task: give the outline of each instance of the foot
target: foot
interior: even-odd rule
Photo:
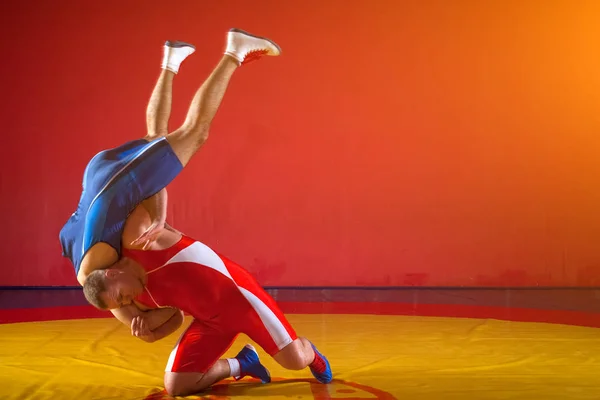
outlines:
[[[163,61],[161,67],[165,69],[169,70],[177,74],[180,66],[183,61],[190,55],[195,52],[195,46],[191,44],[185,42],[179,41],[166,41],[163,50]]]
[[[315,358],[313,362],[309,366],[310,369],[314,377],[321,383],[326,384],[332,382],[332,373],[330,365],[326,357],[321,354],[311,342],[311,344],[315,353]]]
[[[246,376],[248,376],[259,379],[264,383],[269,383],[271,380],[270,373],[260,362],[258,354],[253,346],[248,343],[238,354],[235,358],[239,361],[240,367],[240,376],[234,378],[238,381]]]
[[[269,39],[253,35],[237,28],[229,29],[227,40],[227,46],[225,54],[232,56],[238,61],[239,65],[245,64],[258,59],[265,55],[270,56],[277,56],[281,54],[281,49],[276,43]]]

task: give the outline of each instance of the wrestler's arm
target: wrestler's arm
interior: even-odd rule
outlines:
[[[88,275],[93,271],[108,268],[118,261],[119,257],[115,249],[106,243],[100,242],[91,247],[82,261],[80,268],[77,274],[77,279],[80,285],[83,286]]]
[[[175,311],[169,319],[159,326],[152,330],[152,341],[156,341],[168,336],[174,332],[183,324],[184,318],[183,312],[177,309],[173,309]]]
[[[167,208],[168,196],[166,188],[164,188],[154,195],[146,199],[141,203],[148,212],[153,223],[155,222],[164,224],[166,220],[167,212]]]
[[[140,317],[144,319],[145,324],[151,333],[150,335],[136,335],[133,331],[132,334],[147,342],[153,342],[161,339],[176,331],[182,324],[184,319],[183,314],[179,309],[168,307],[145,310],[141,310],[136,304],[130,304],[117,309],[110,310],[116,318],[124,324],[131,327],[133,322],[136,317]]]
[[[146,210],[150,219],[150,225],[146,228],[144,232],[129,244],[131,246],[141,247],[142,250],[150,250],[153,243],[157,240],[164,229],[169,229],[166,223],[167,209],[167,192],[165,187],[162,190],[145,200],[141,204],[142,208]]]

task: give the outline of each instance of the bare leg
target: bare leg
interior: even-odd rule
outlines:
[[[178,129],[166,137],[174,151],[184,167],[191,158],[207,139],[211,122],[215,116],[221,103],[231,78],[239,63],[231,56],[225,55],[206,81],[202,85],[196,93],[193,99],[184,124]]]
[[[310,343],[306,338],[300,337],[288,345],[276,354],[275,354],[274,359],[283,367],[290,370],[302,370],[311,364],[315,357],[315,353]]]
[[[186,373],[166,372],[164,380],[166,390],[170,396],[185,396],[202,391],[220,380],[230,377],[231,375],[229,364],[224,358],[216,362],[205,374],[192,372]]]
[[[227,44],[225,54],[212,73],[196,93],[190,107],[184,124],[174,132],[166,137],[174,152],[184,167],[207,139],[211,123],[217,112],[234,71],[242,64],[258,59],[263,55],[278,56],[281,52],[279,46],[269,39],[253,35],[247,32],[235,28],[228,31]]]
[[[166,136],[168,132],[168,122],[171,114],[172,94],[172,86],[175,73],[167,69],[163,69],[154,88],[147,109],[146,114],[147,134],[146,139],[153,140],[159,137]]]

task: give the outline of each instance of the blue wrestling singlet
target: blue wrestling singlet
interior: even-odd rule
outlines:
[[[167,140],[163,137],[152,142],[142,139],[128,142],[116,148],[103,151],[94,156],[85,169],[83,180],[83,189],[77,209],[62,228],[59,235],[62,248],[63,256],[70,259],[78,274],[81,262],[88,250],[97,243],[104,242],[113,247],[121,257],[121,236],[127,217],[139,203],[155,194],[165,187],[176,177],[183,167]]]

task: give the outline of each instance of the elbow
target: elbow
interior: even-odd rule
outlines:
[[[150,335],[142,336],[136,336],[140,339],[147,343],[153,343],[159,339],[160,338],[157,338],[155,334],[148,334]]]
[[[177,330],[183,324],[184,320],[184,315],[183,311],[179,310],[178,309],[173,317],[176,321]]]

